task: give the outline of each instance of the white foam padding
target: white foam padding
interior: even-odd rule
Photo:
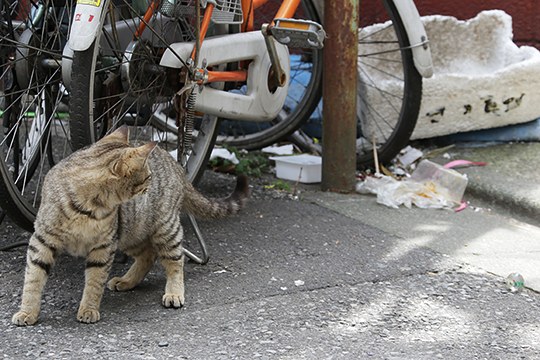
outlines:
[[[475,18],[465,21],[460,21],[453,17],[435,15],[422,17],[430,42],[434,66],[434,76],[423,81],[422,103],[416,129],[413,134],[413,139],[428,138],[456,133],[502,126],[530,121],[540,117],[540,52],[535,48],[527,46],[518,47],[512,40],[512,18],[500,9],[480,12]]]

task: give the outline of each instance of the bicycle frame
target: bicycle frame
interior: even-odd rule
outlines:
[[[244,82],[247,78],[247,71],[246,70],[232,71],[207,71],[207,78],[205,82],[209,83],[216,82]],[[253,21],[254,17],[254,11],[256,10],[268,2],[268,0],[242,0],[243,22],[242,32],[253,31],[254,27]],[[274,19],[285,18],[291,18],[296,11],[300,3],[300,0],[284,0],[274,17]],[[202,43],[210,22],[210,20],[214,8],[212,4],[208,4],[201,26],[201,38],[200,42]],[[196,56],[194,48],[191,58],[194,62]]]
[[[198,86],[219,82],[247,82],[248,94],[235,94],[208,86],[204,86],[204,90],[197,97],[196,111],[231,119],[268,121],[276,117],[284,104],[288,89],[289,71],[289,56],[287,46],[276,44],[275,56],[286,74],[277,88],[268,85],[268,75],[273,62],[264,54],[268,53],[261,31],[253,31],[254,10],[266,4],[268,0],[241,0],[243,15],[242,33],[223,35],[220,41],[227,41],[228,46],[232,46],[234,51],[229,48],[224,52],[224,43],[204,39],[215,7],[211,2],[207,5],[200,25],[199,42],[175,43],[169,45],[162,57],[159,65],[171,68],[187,68],[191,78]],[[75,9],[74,21],[70,32],[68,49],[64,52],[64,58],[63,67],[65,82],[69,84],[70,70],[69,61],[70,51],[83,51],[89,48],[96,39],[104,21],[101,17],[107,12],[109,0],[79,0]],[[161,0],[152,0],[136,28],[134,40],[143,39],[146,33],[155,32],[150,26],[151,21],[161,21],[159,15],[156,16]],[[292,17],[300,3],[300,0],[284,0],[274,18]],[[240,69],[232,71],[216,71],[210,67],[237,61],[240,65]],[[202,65],[201,61],[197,61],[200,56],[205,60],[206,66]],[[190,67],[185,66],[190,58]],[[231,53],[237,54],[231,58]]]
[[[78,0],[75,10],[74,22],[71,26],[69,40],[69,48],[73,51],[83,51],[88,49],[91,45],[96,37],[101,25],[101,18],[110,0]],[[268,0],[241,0],[241,3],[244,16],[242,30],[244,32],[253,30],[253,11],[257,9],[268,2]],[[284,0],[274,18],[290,18],[294,13],[300,4],[300,0]],[[142,36],[150,20],[157,10],[161,0],[152,0],[146,11],[141,23],[138,28],[136,36]],[[201,43],[208,28],[214,7],[211,2],[207,8],[201,26]]]

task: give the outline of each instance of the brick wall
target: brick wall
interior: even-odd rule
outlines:
[[[513,21],[514,41],[521,45],[525,44],[534,46],[540,49],[540,0],[534,0],[458,0],[452,1],[430,0],[415,0],[415,3],[421,15],[432,15],[437,14],[454,16],[462,20],[474,17],[479,12],[483,10],[494,9],[499,9],[505,11],[511,16]]]
[[[420,15],[450,15],[462,20],[468,19],[474,17],[482,10],[497,9],[505,11],[512,17],[513,21],[514,41],[520,45],[531,45],[540,49],[540,0],[456,0],[452,1],[432,0],[414,0],[419,11]],[[380,22],[387,20],[380,14],[384,14],[383,8],[381,0],[359,0],[361,4],[360,19],[361,26],[367,23]],[[314,0],[322,3],[324,0]]]

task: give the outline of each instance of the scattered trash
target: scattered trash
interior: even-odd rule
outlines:
[[[275,145],[269,146],[262,149],[261,150],[262,152],[277,155],[293,155],[294,148],[292,144],[287,144],[285,145],[279,146]]]
[[[422,158],[423,154],[421,150],[414,148],[410,146],[408,146],[404,148],[396,158],[397,161],[403,166],[407,167],[421,158]]]
[[[424,184],[409,180],[400,181],[388,176],[381,175],[378,177],[367,177],[364,182],[358,183],[356,188],[357,192],[364,194],[376,194],[378,203],[394,208],[399,208],[400,204],[410,209],[414,205],[421,208],[450,208],[456,205],[444,198],[438,191],[437,185],[432,182]]]
[[[295,286],[300,287],[298,286],[302,286],[306,283],[305,282],[301,280],[297,280],[295,281],[294,282]]]
[[[465,209],[469,206],[468,202],[464,201],[462,201],[460,205],[455,209],[454,210],[455,212],[459,212],[464,210]]]
[[[358,181],[356,191],[363,194],[376,194],[378,203],[394,208],[399,208],[400,204],[410,209],[413,205],[422,208],[442,208],[453,209],[457,213],[467,208],[469,204],[462,200],[468,181],[467,176],[452,169],[473,166],[484,166],[488,163],[465,160],[453,160],[442,166],[427,159],[441,157],[449,159],[447,151],[455,145],[451,145],[425,152],[410,146],[404,147],[388,167],[380,166],[382,174],[377,172],[373,174],[366,172],[357,175]]]
[[[380,175],[376,177],[367,177],[364,181],[357,184],[356,190],[360,193],[371,193],[377,195],[377,202],[393,208],[397,208],[401,205],[411,208],[414,205],[421,208],[452,208],[461,205],[461,200],[467,184],[467,177],[451,169],[446,169],[442,166],[428,160],[424,160],[419,163],[417,168],[410,178],[401,181],[397,180],[390,176]]]
[[[476,162],[465,160],[453,160],[455,161],[451,161],[443,166],[446,169],[452,169],[473,166],[485,166],[488,164],[485,162]]]
[[[270,157],[270,160],[274,160],[276,163],[276,176],[281,179],[296,181],[303,183],[316,183],[321,182],[322,157],[306,154],[300,154],[302,155],[286,156],[282,156]]]
[[[230,161],[234,164],[239,164],[239,160],[238,159],[234,153],[224,148],[214,148],[210,156],[210,160],[217,158],[219,158]]]
[[[468,180],[466,176],[454,170],[445,168],[445,167],[428,160],[423,160],[418,165],[418,166],[411,176],[411,180],[424,184],[429,187],[446,199],[453,203],[453,205],[460,205],[468,182]]]
[[[513,293],[517,293],[522,291],[524,286],[524,279],[522,275],[518,273],[511,273],[505,280],[506,285],[509,291]]]

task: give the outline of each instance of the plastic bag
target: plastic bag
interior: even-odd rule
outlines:
[[[392,177],[381,175],[377,177],[368,177],[364,181],[357,184],[356,190],[360,193],[371,193],[377,195],[377,202],[392,208],[397,208],[401,205],[411,208],[414,205],[421,208],[452,208],[460,204],[467,182],[467,178],[455,171],[446,169],[439,165],[424,159],[419,165],[412,177],[402,181],[396,180]]]

